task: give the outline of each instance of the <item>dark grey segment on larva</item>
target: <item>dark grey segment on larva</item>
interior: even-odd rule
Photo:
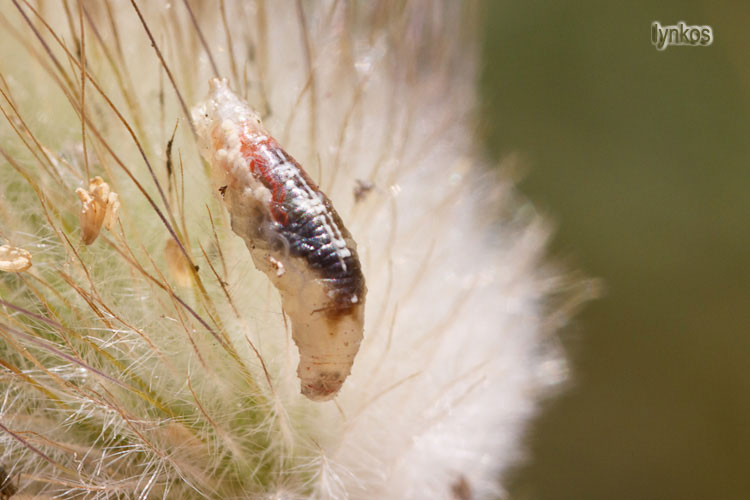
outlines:
[[[334,295],[335,309],[330,313],[345,313],[351,308],[353,296],[359,301],[363,300],[365,285],[360,262],[351,236],[327,197],[315,187],[317,197],[321,198],[326,210],[324,214],[319,214],[296,205],[290,210],[287,225],[278,224],[277,231],[287,245],[291,256],[304,258],[319,277],[323,279]],[[347,253],[343,256],[330,232],[326,229],[326,225],[334,225],[347,243],[346,247]],[[296,161],[281,150],[284,162],[290,162],[297,165]],[[311,180],[305,179],[308,185],[314,186]]]

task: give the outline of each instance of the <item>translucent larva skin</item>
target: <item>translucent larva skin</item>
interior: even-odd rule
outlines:
[[[323,401],[335,397],[349,373],[363,336],[364,307],[366,288],[354,241],[327,197],[317,187],[297,162],[265,131],[256,112],[228,88],[226,81],[215,79],[210,82],[211,88],[208,99],[194,107],[192,114],[202,154],[211,166],[214,185],[221,193],[230,214],[233,231],[244,239],[256,267],[265,273],[280,292],[284,309],[292,322],[292,335],[300,353],[298,371],[302,394],[312,400]]]

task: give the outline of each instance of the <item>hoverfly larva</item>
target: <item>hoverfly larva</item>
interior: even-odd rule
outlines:
[[[194,107],[192,114],[202,154],[211,167],[214,184],[229,212],[233,231],[244,239],[256,267],[265,273],[281,294],[283,307],[292,322],[292,335],[301,355],[297,372],[302,384],[301,392],[311,400],[324,401],[334,397],[349,374],[363,336],[364,307],[366,288],[354,241],[327,197],[318,188],[303,169],[263,128],[259,116],[249,105],[230,90],[225,80],[213,79],[208,99]]]

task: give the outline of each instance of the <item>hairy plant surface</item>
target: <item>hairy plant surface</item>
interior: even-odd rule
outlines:
[[[530,210],[516,199],[510,179],[481,170],[471,136],[475,69],[473,5],[449,1],[304,2],[284,1],[151,2],[6,0],[0,14],[0,110],[0,240],[14,260],[0,270],[0,461],[19,497],[64,498],[490,498],[501,494],[500,473],[519,458],[521,432],[545,389],[565,376],[552,334],[568,314],[549,307],[562,281],[539,263],[547,231]],[[199,152],[188,109],[204,97],[212,77],[222,77],[261,113],[265,126],[302,165],[332,201],[356,241],[368,289],[364,339],[348,379],[334,402],[315,403],[302,396],[295,371],[299,360],[277,290],[253,264],[244,242],[231,231],[228,215]]]

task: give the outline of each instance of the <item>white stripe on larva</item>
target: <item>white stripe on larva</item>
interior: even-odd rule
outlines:
[[[262,127],[258,114],[229,89],[225,81],[213,79],[208,99],[194,107],[192,114],[202,154],[210,164],[215,187],[220,190],[231,217],[233,231],[244,239],[257,268],[265,273],[281,293],[284,310],[292,322],[292,335],[301,353],[298,372],[302,385],[302,393],[312,400],[321,401],[334,398],[349,373],[363,336],[365,285],[353,240],[326,198],[309,179],[301,168]]]

